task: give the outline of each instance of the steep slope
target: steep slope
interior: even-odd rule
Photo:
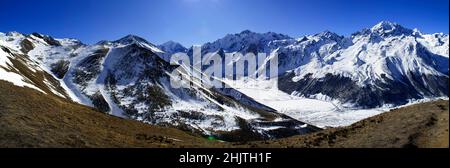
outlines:
[[[215,53],[221,56],[222,62],[222,67],[224,74],[226,68],[231,69],[236,69],[232,67],[234,66],[233,61],[242,60],[245,58],[245,54],[249,53],[257,54],[260,53],[267,53],[267,56],[279,47],[287,44],[296,40],[286,35],[276,33],[272,32],[262,33],[256,33],[249,30],[246,30],[236,34],[229,34],[224,37],[213,42],[209,42],[200,46],[201,51],[202,59],[207,59],[207,53]],[[200,64],[201,59],[194,63],[193,57],[194,47],[189,48],[187,53],[191,58],[192,65],[196,65]],[[226,54],[235,54],[240,53],[244,54],[242,57],[237,57],[235,59],[231,59],[230,62],[226,62]],[[245,76],[249,75],[238,71],[234,71],[233,75],[238,77]],[[202,66],[205,70],[208,66]],[[243,68],[247,70],[248,66]],[[256,59],[257,63],[260,60]],[[225,77],[230,78],[230,75]]]
[[[200,85],[195,84],[192,88],[180,89],[172,88],[169,82],[171,72],[175,70],[178,66],[171,65],[160,57],[164,52],[149,42],[139,37],[130,35],[115,41],[102,41],[94,45],[85,45],[78,41],[71,39],[55,39],[51,37],[35,33],[28,35],[22,35],[16,32],[16,36],[6,35],[17,43],[30,42],[29,48],[25,51],[23,46],[17,46],[13,43],[5,42],[9,45],[13,46],[36,63],[36,67],[47,70],[48,73],[53,73],[69,95],[71,100],[94,107],[103,112],[125,118],[130,118],[147,123],[178,128],[197,133],[207,135],[223,136],[223,139],[236,140],[245,135],[254,139],[282,137],[316,131],[317,128],[278,113],[271,109],[232,89],[222,90],[208,89]]]
[[[264,34],[247,31],[227,36],[214,42],[201,45],[202,53],[214,52],[220,54],[224,58],[226,53],[247,52],[258,53],[262,52],[268,55],[263,65],[267,65],[273,55],[278,54],[278,77],[271,82],[265,82],[258,78],[254,81],[244,80],[232,81],[224,78],[225,82],[242,93],[259,102],[296,119],[324,127],[329,126],[344,126],[382,112],[386,109],[406,104],[412,101],[448,97],[449,83],[448,49],[449,43],[449,36],[441,33],[431,34],[424,34],[416,29],[412,30],[395,23],[383,21],[368,29],[364,29],[348,37],[341,36],[328,31],[295,39],[286,36],[269,33]],[[235,60],[243,60],[246,56],[239,56],[228,62],[223,62],[223,66],[233,66]],[[291,102],[285,105],[281,102]]]
[[[29,83],[33,84],[40,90],[46,93],[52,93],[71,100],[77,100],[77,98],[61,79],[68,68],[68,61],[63,58],[72,58],[71,52],[84,45],[80,42],[72,39],[63,39],[57,40],[49,36],[42,35],[37,33],[33,33],[29,35],[25,35],[15,32],[9,32],[11,33],[4,34],[0,33],[0,46],[2,50],[0,57],[6,61],[3,67],[4,70],[15,72],[27,79],[22,79]],[[4,80],[15,83],[11,77],[5,76]]]
[[[264,53],[268,54],[277,53],[279,57],[279,85],[274,87],[289,94],[311,98],[321,97],[327,100],[331,99],[336,100],[348,107],[371,108],[389,105],[395,106],[405,104],[408,100],[435,97],[448,96],[448,35],[440,34],[423,34],[417,30],[407,29],[396,23],[382,21],[370,29],[365,29],[347,38],[328,31],[297,39],[293,39],[287,36],[270,33],[261,34],[248,31],[232,35],[228,35],[212,43],[202,45],[202,53],[216,52],[220,54],[240,52]],[[233,62],[225,62],[224,66],[232,66]]]
[[[7,81],[16,85],[17,86],[26,87],[34,89],[46,94],[59,96],[65,98],[70,99],[70,98],[66,91],[62,86],[59,81],[38,66],[36,62],[34,62],[27,56],[17,52],[7,47],[0,45],[0,80]]]
[[[208,141],[204,138],[194,135],[172,128],[164,128],[150,125],[128,119],[124,119],[112,116],[99,112],[92,108],[74,103],[62,98],[42,93],[33,89],[16,86],[8,82],[0,80],[0,147],[214,147],[220,147],[222,143],[216,143]]]
[[[71,102],[66,99],[56,96],[42,93],[34,89],[17,86],[9,82],[0,81],[0,120],[0,147],[158,147],[216,147],[252,148],[259,147],[291,147],[334,147],[448,147],[448,131],[449,127],[448,112],[448,101],[438,101],[418,104],[397,109],[364,120],[347,127],[329,129],[310,134],[268,141],[257,141],[233,143],[227,142],[210,141],[197,135],[184,132],[177,129],[155,126],[132,120],[116,117],[102,113],[93,108]]]
[[[336,99],[343,103],[347,103],[351,106],[370,108],[391,105],[395,106],[407,103],[411,99],[420,99],[432,97],[448,96],[448,55],[440,55],[431,52],[439,49],[427,49],[418,39],[424,39],[420,34],[397,24],[389,22],[381,22],[372,28],[356,33],[351,37],[337,39],[332,42],[337,50],[327,49],[327,54],[314,56],[315,61],[309,61],[304,64],[280,77],[279,88],[288,93],[294,93],[303,96],[310,97],[320,93],[332,99]]]

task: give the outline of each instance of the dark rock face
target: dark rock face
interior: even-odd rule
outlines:
[[[376,81],[374,85],[367,85],[362,87],[350,78],[331,74],[327,74],[324,78],[312,78],[312,73],[306,76],[302,79],[296,82],[291,81],[295,74],[291,73],[287,73],[279,78],[279,89],[289,94],[295,91],[299,92],[303,96],[309,96],[321,93],[330,97],[346,103],[353,103],[357,106],[365,108],[372,108],[379,107],[385,104],[402,105],[407,103],[409,99],[418,99],[430,96],[448,96],[449,82],[449,78],[445,76],[441,76],[419,75],[411,72],[401,80],[395,81],[383,76],[383,80]]]
[[[160,58],[154,53],[146,49],[144,49],[140,46],[136,44],[133,44],[123,49],[125,57],[116,58],[121,60],[118,60],[116,65],[114,65],[116,69],[111,70],[115,76],[118,81],[126,81],[137,77],[139,79],[157,79],[163,76],[164,70],[170,67],[170,64],[169,64]]]
[[[65,75],[67,72],[69,68],[70,62],[66,60],[61,60],[55,63],[50,66],[51,70],[51,71],[57,78],[62,79]]]
[[[21,49],[20,50],[25,54],[26,54],[30,51],[33,50],[35,46],[34,46],[32,42],[27,39],[24,39],[24,40],[20,42]]]
[[[106,49],[102,49],[98,50],[80,62],[76,67],[73,82],[83,86],[84,85],[85,86],[87,81],[89,81],[93,79],[100,73],[101,63],[101,62],[108,52],[110,50],[105,48]]]
[[[48,36],[39,34],[40,33],[32,33],[32,35],[42,39],[49,45],[54,46],[61,46],[61,43],[53,38],[53,37]]]
[[[92,104],[100,111],[106,113],[110,111],[110,109],[109,105],[103,96],[100,92],[96,92],[95,94],[89,97],[92,101]]]
[[[84,90],[88,82],[95,79],[100,73],[102,60],[103,60],[110,49],[104,48],[96,51],[92,54],[80,62],[74,70],[73,74],[73,82],[81,86],[81,90]],[[86,96],[91,99],[92,103],[99,111],[107,113],[111,110],[108,103],[103,96],[98,90],[95,94]],[[55,65],[55,67],[64,67],[64,63],[61,65]],[[59,70],[55,72],[60,73]]]
[[[380,58],[385,60],[384,69],[384,74],[372,77],[367,74],[365,74],[370,83],[360,84],[353,78],[343,76],[331,71],[323,77],[319,78],[312,78],[313,74],[309,74],[297,82],[293,82],[294,73],[283,71],[279,79],[279,88],[283,91],[289,94],[295,91],[302,96],[309,96],[321,93],[344,103],[352,103],[356,106],[364,108],[370,108],[379,107],[385,104],[402,105],[406,103],[411,99],[420,99],[428,97],[433,97],[448,96],[449,74],[448,68],[449,64],[448,57],[435,54],[420,43],[411,43],[405,49],[406,53],[413,55],[414,62],[410,66],[423,65],[423,69],[416,68],[405,69],[409,64],[404,63],[408,55]],[[366,30],[355,35],[364,35],[369,36],[371,43],[378,43],[384,40],[385,36],[411,35],[411,31],[403,28],[397,24],[387,23],[382,23],[376,31]],[[297,56],[297,51],[288,51],[279,53],[280,61],[279,68],[284,69],[291,70],[310,62],[312,53],[308,52],[303,56]],[[341,55],[338,52],[335,57],[326,61],[326,65],[333,65]],[[367,63],[362,60],[356,56],[354,65],[358,68]],[[340,47],[334,44],[330,49],[331,53],[336,51]],[[315,42],[306,48],[317,48],[316,44],[323,44]],[[294,55],[293,59],[282,59],[290,55]],[[323,56],[317,58],[320,62]],[[389,44],[385,47],[392,47]],[[387,76],[393,76],[389,79]],[[301,68],[296,70],[302,71]],[[315,71],[308,71],[313,73]]]
[[[126,116],[136,119],[138,118],[151,123],[156,122],[157,118],[154,114],[156,112],[163,112],[165,108],[173,105],[170,99],[166,94],[160,82],[161,78],[165,77],[165,70],[170,69],[171,66],[151,51],[144,48],[136,44],[132,44],[124,48],[118,49],[111,52],[122,54],[117,57],[107,59],[113,59],[116,61],[109,66],[116,67],[116,68],[107,69],[108,72],[104,82],[114,101],[123,109]],[[145,105],[145,113],[140,113],[135,108],[139,105]],[[132,99],[129,103],[121,105],[124,99]],[[116,85],[121,85],[124,87],[118,88]]]

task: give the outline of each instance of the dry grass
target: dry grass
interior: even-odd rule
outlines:
[[[221,143],[207,141],[206,139],[172,128],[164,128],[150,125],[135,121],[115,117],[95,111],[94,109],[81,105],[66,101],[55,96],[46,95],[28,88],[18,87],[4,81],[0,81],[0,147],[211,147],[221,145]]]
[[[262,141],[231,143],[209,141],[199,136],[176,129],[154,126],[135,121],[115,117],[99,112],[92,108],[71,102],[53,95],[46,95],[28,88],[18,87],[4,81],[0,81],[0,147],[171,147],[175,148],[186,147],[235,147],[239,148],[258,147],[275,147],[279,148],[294,147],[298,148],[311,147],[327,148],[354,147],[449,147],[449,136],[448,132],[449,126],[449,102],[443,100],[415,105],[391,111],[359,122],[348,127],[327,129],[316,133],[269,141]]]
[[[440,100],[437,101],[414,105],[398,109],[363,120],[348,127],[327,129],[316,133],[271,141],[255,142],[245,143],[243,147],[290,147],[301,148],[305,147],[328,148],[420,148],[449,148],[449,101]]]

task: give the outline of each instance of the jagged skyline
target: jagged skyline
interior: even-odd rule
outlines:
[[[282,3],[274,3],[269,0],[258,1],[250,0],[246,1],[224,0],[182,0],[146,1],[136,0],[124,2],[116,1],[66,1],[62,2],[47,0],[36,2],[27,0],[17,1],[6,0],[2,3],[9,8],[1,9],[0,14],[5,17],[0,28],[0,32],[18,31],[24,33],[38,32],[45,34],[50,34],[56,37],[75,37],[88,44],[96,43],[98,39],[114,40],[129,34],[135,34],[160,44],[170,40],[176,41],[188,47],[194,44],[200,44],[220,38],[229,33],[237,33],[247,29],[261,33],[269,31],[286,34],[293,37],[311,34],[327,30],[343,35],[348,35],[361,29],[369,27],[383,20],[393,21],[410,28],[417,28],[426,33],[444,32],[448,34],[449,6],[447,0],[425,1],[379,1],[368,3],[357,3],[352,0],[342,1],[295,1],[287,0]],[[14,13],[13,9],[21,8],[23,10]]]

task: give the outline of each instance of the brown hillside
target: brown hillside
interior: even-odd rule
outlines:
[[[327,129],[316,133],[269,141],[260,141],[236,143],[230,143],[214,141],[209,141],[204,138],[175,129],[149,125],[139,122],[115,117],[96,111],[92,108],[77,104],[52,95],[46,95],[28,88],[18,87],[4,81],[0,81],[0,147],[176,147],[236,147],[240,148],[257,147],[296,147],[300,148],[309,147],[330,148],[347,147],[423,147],[449,147],[449,104],[447,100],[442,100],[414,105],[398,109],[366,119],[347,127]]]
[[[98,112],[91,108],[64,100],[55,96],[46,95],[28,88],[18,87],[4,81],[0,81],[0,147],[206,147],[214,145],[205,139],[176,129],[153,126],[139,122],[115,117]]]
[[[271,141],[257,142],[252,142],[244,144],[243,146],[260,147],[292,147],[301,148],[305,147],[332,148],[391,148],[417,148],[449,148],[449,100],[441,100],[437,101],[413,105],[406,107],[390,111],[364,120],[347,127],[329,129],[315,133],[301,136],[296,136],[288,138]]]

